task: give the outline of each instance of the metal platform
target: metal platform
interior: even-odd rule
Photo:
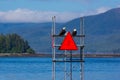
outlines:
[[[75,35],[77,36],[72,36],[75,37],[85,37],[85,35]],[[63,36],[55,35],[51,35],[54,37],[65,37],[65,35]]]

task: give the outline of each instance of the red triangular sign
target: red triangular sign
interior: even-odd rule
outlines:
[[[71,32],[68,32],[61,45],[59,48],[59,50],[78,50],[78,49],[73,39],[71,34],[69,33]]]

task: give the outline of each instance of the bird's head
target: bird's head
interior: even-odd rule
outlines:
[[[64,30],[67,28],[65,27],[61,28]]]
[[[75,28],[73,31],[77,31]]]

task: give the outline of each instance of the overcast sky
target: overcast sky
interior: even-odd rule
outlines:
[[[81,16],[92,15],[102,13],[108,10],[113,8],[117,8],[120,7],[120,0],[0,0],[0,22],[50,22],[52,16],[56,16],[57,18],[57,22],[65,22],[70,20]]]

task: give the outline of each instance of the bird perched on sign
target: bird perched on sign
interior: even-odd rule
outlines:
[[[77,30],[75,28],[72,33],[72,36],[76,36],[77,34]]]
[[[61,36],[65,35],[66,31],[65,29],[67,28],[65,27],[64,26],[59,34],[59,36]]]

